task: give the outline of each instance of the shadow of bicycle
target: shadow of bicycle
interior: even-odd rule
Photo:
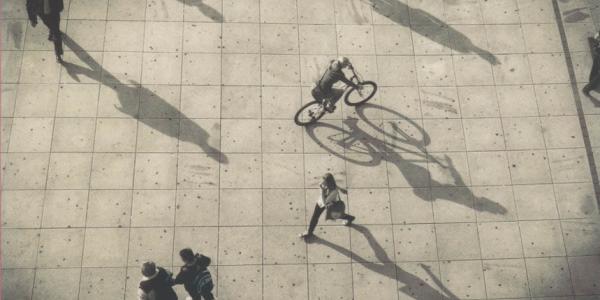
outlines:
[[[350,163],[368,167],[388,163],[395,166],[418,198],[427,201],[445,200],[480,211],[496,214],[507,214],[507,209],[498,203],[485,197],[477,197],[468,186],[458,171],[451,158],[446,155],[443,159],[439,159],[429,154],[426,148],[431,142],[430,136],[417,122],[395,111],[379,105],[368,103],[356,108],[357,118],[348,118],[343,121],[343,128],[323,121],[310,126],[305,127],[308,136],[316,143],[331,154]],[[452,180],[450,184],[434,180],[431,173],[427,166],[430,162],[446,172]],[[367,110],[377,110],[388,115],[392,116],[393,121],[384,121],[385,124],[376,124],[367,117]],[[316,132],[323,129],[335,133],[326,137],[326,141],[321,140]],[[346,155],[347,152],[355,153],[363,155]],[[367,125],[368,131],[362,128],[363,124]]]

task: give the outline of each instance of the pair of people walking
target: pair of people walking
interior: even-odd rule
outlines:
[[[306,240],[314,235],[314,231],[318,223],[320,217],[324,211],[327,211],[326,216],[326,220],[335,220],[340,219],[344,220],[344,225],[350,226],[356,217],[345,213],[345,205],[340,196],[340,192],[347,194],[347,190],[338,187],[334,177],[331,173],[327,173],[323,176],[323,180],[320,186],[321,190],[321,194],[316,203],[309,225],[308,230],[300,235],[300,237]]]
[[[214,286],[211,275],[207,268],[211,262],[210,258],[193,252],[190,248],[185,248],[180,251],[180,256],[184,264],[181,268],[179,273],[173,280],[172,273],[150,261],[146,262],[142,265],[142,273],[143,277],[139,285],[138,296],[138,300],[177,300],[178,298],[173,288],[174,285],[183,284],[185,289],[193,300],[213,300],[215,299],[212,293]]]

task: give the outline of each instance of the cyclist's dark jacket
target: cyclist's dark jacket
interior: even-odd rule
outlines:
[[[186,265],[182,266],[179,273],[174,280],[175,284],[183,284],[186,290],[190,296],[195,297],[197,293],[196,288],[193,284],[193,282],[196,276],[207,269],[211,262],[211,258],[199,254],[195,254],[196,259],[194,265]]]
[[[355,84],[346,78],[341,68],[337,70],[334,70],[331,64],[325,73],[317,83],[317,87],[322,93],[327,94],[331,92],[333,85],[339,81],[341,81],[348,85],[356,88]]]
[[[158,274],[154,277],[150,279],[141,281],[138,287],[147,294],[153,291],[156,295],[156,299],[167,300],[176,300],[178,299],[176,294],[172,287],[173,283],[173,280],[170,274],[162,267],[158,267]]]
[[[591,42],[592,54],[595,57],[600,57],[600,37],[598,38],[593,38],[589,41]]]

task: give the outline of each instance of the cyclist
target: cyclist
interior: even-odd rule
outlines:
[[[347,57],[340,57],[335,60],[332,60],[326,71],[316,83],[316,86],[312,89],[311,93],[314,99],[319,103],[323,105],[325,109],[330,113],[334,112],[335,108],[333,96],[334,97],[333,85],[340,81],[358,90],[362,88],[346,78],[343,72],[343,68],[348,68],[353,69],[352,65]]]

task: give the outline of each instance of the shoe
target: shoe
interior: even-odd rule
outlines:
[[[351,216],[350,220],[344,220],[343,223],[345,226],[351,226],[353,221],[355,220],[355,217],[353,216]]]
[[[64,61],[60,55],[57,55],[56,57],[57,63],[63,64],[64,62]]]
[[[311,233],[306,232],[299,234],[299,237],[306,240],[307,239],[313,236],[315,236]]]
[[[591,89],[587,87],[584,87],[582,91],[584,95],[589,97],[590,95]]]

